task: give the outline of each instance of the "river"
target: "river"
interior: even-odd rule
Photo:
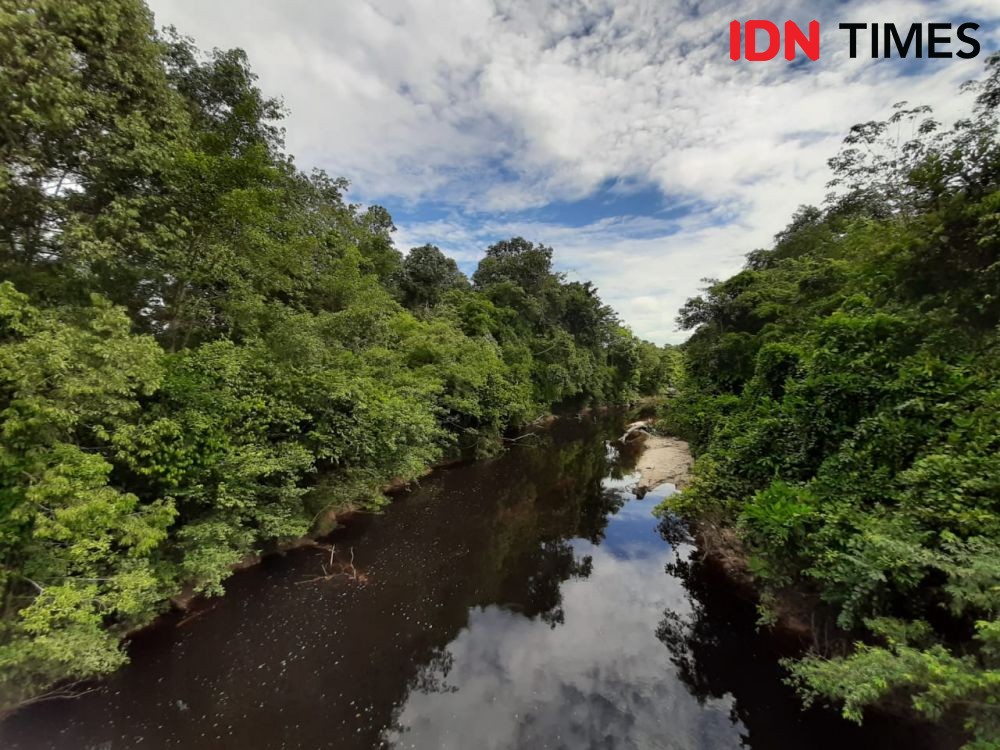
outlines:
[[[299,549],[232,576],[225,596],[209,601],[191,615],[171,615],[131,641],[131,664],[80,698],[36,704],[15,714],[0,727],[0,746],[7,748],[403,748],[477,750],[496,748],[832,749],[933,748],[936,740],[924,730],[878,718],[859,729],[825,708],[803,711],[782,680],[778,659],[794,646],[755,629],[755,609],[685,543],[670,547],[650,510],[673,487],[666,485],[638,500],[633,494],[635,454],[622,455],[607,441],[622,430],[618,415],[560,420],[543,434],[517,442],[504,456],[437,472],[398,498],[384,514],[357,516],[328,539],[333,549]]]

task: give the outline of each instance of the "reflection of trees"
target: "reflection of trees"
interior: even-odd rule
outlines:
[[[806,747],[820,750],[828,748],[839,750],[848,745],[856,750],[897,746],[902,732],[888,723],[874,725],[869,718],[864,730],[841,719],[834,711],[817,708],[805,711],[790,687],[784,684],[779,659],[794,652],[799,644],[765,630],[757,631],[755,605],[738,590],[715,562],[695,556],[677,555],[666,567],[667,574],[679,579],[689,595],[692,607],[691,612],[683,615],[671,610],[665,611],[656,631],[657,637],[668,649],[680,679],[699,702],[732,695],[731,719],[744,727],[743,745],[756,749]],[[915,737],[910,750],[934,745]],[[668,535],[678,530],[670,525]]]
[[[666,566],[666,573],[680,580],[690,597],[691,611],[683,615],[667,609],[655,633],[668,649],[679,676],[699,702],[735,694],[734,717],[749,726],[754,722],[754,712],[773,701],[787,706],[790,693],[781,682],[778,645],[765,634],[756,632],[756,612],[754,604],[736,592],[711,560],[704,560],[698,555],[677,554]],[[677,538],[683,531],[683,526],[666,518],[660,530],[665,538]]]
[[[713,678],[712,663],[716,652],[720,645],[718,631],[699,602],[692,601],[693,609],[689,614],[683,615],[673,610],[666,610],[656,630],[656,637],[667,646],[672,661],[677,668],[677,675],[685,684],[700,704],[711,698],[720,698],[730,691],[724,680],[717,681]]]
[[[582,562],[575,561],[568,540],[579,536],[597,543],[602,537],[610,515],[625,502],[624,494],[604,489],[603,480],[611,474],[618,455],[607,451],[604,438],[618,429],[614,421],[587,420],[580,422],[568,420],[557,424],[538,443],[513,449],[507,460],[517,469],[505,477],[506,481],[495,489],[497,504],[488,539],[492,568],[496,573],[494,587],[486,589],[488,600],[482,603],[497,603],[536,616],[556,607],[559,582],[583,573]]]
[[[407,582],[392,603],[394,609],[406,598],[419,615],[394,626],[393,630],[422,620],[434,626],[410,637],[415,647],[405,655],[412,669],[403,686],[405,692],[452,692],[447,680],[454,659],[448,646],[466,624],[471,608],[497,606],[556,627],[564,622],[562,586],[569,579],[589,577],[593,566],[591,557],[575,552],[572,540],[581,537],[596,543],[602,539],[609,517],[628,499],[625,492],[604,487],[605,477],[625,476],[635,459],[607,449],[606,439],[622,434],[622,419],[613,415],[605,419],[561,420],[535,438],[519,441],[502,457],[461,467],[429,480],[407,498],[405,535],[393,534],[391,544],[419,550],[421,564],[412,566],[411,552],[400,553],[398,575]],[[406,698],[394,699],[385,736],[404,731],[397,723]],[[400,510],[390,509],[389,516],[401,519]]]
[[[412,680],[412,689],[427,693],[453,693],[458,691],[458,687],[447,684],[446,680],[454,665],[454,655],[445,647],[436,647],[425,665],[421,667]]]
[[[499,506],[490,538],[497,587],[484,603],[495,603],[530,617],[538,617],[553,626],[563,623],[561,584],[571,578],[588,577],[593,563],[589,556],[578,560],[568,540],[581,537],[597,545],[603,538],[610,516],[617,512],[631,496],[627,490],[605,486],[605,479],[624,478],[635,465],[636,453],[615,449],[606,440],[621,433],[620,418],[613,416],[607,419],[568,420],[558,424],[535,444],[517,449],[509,456],[519,465],[516,479],[497,489]]]
[[[662,539],[667,542],[670,547],[675,550],[684,545],[691,544],[693,540],[687,525],[680,517],[672,513],[668,513],[661,518],[657,526],[657,530]]]
[[[543,543],[536,559],[536,572],[527,580],[525,604],[522,611],[525,616],[532,617],[537,616],[552,627],[564,623],[564,612],[562,606],[562,583],[572,578],[587,578],[591,574],[593,565],[592,557],[587,556],[577,559],[573,548],[564,540]]]
[[[581,505],[579,518],[575,535],[596,544],[602,541],[608,524],[609,516],[617,513],[629,498],[629,493],[619,488],[607,488],[598,486],[592,496],[585,498]]]
[[[614,471],[611,475],[611,478],[620,479],[629,473],[633,471],[638,460],[644,449],[643,441],[639,440],[633,440],[624,444],[618,443],[616,445],[617,459],[615,463]]]

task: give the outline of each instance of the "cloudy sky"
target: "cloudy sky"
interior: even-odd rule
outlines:
[[[395,217],[400,250],[431,241],[456,258],[468,273],[491,241],[516,234],[554,246],[556,266],[572,278],[591,279],[637,334],[661,343],[684,340],[673,324],[677,308],[700,288],[702,278],[726,276],[740,267],[745,252],[767,244],[799,204],[821,202],[829,176],[825,164],[852,123],[883,117],[897,100],[931,104],[945,122],[964,113],[968,101],[955,95],[959,84],[980,74],[986,52],[1000,48],[1000,4],[994,0],[891,0],[884,2],[625,0],[150,0],[158,25],[174,24],[205,48],[239,46],[247,50],[266,93],[282,96],[289,110],[286,143],[302,168],[320,167],[352,181],[351,200],[385,204]],[[838,22],[979,22],[984,53],[977,59],[851,60]],[[822,22],[822,53],[819,61],[732,62],[728,56],[728,22],[752,18]]]

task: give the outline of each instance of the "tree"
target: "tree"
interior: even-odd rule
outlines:
[[[470,289],[469,282],[459,269],[454,259],[447,257],[436,246],[428,244],[411,249],[404,259],[398,282],[404,306],[412,310],[424,309],[437,306],[448,291]]]
[[[0,149],[0,262],[6,276],[27,290],[54,295],[77,293],[91,265],[129,250],[131,237],[141,228],[156,232],[145,216],[149,193],[156,190],[186,119],[179,99],[168,84],[148,9],[140,0],[113,0],[97,4],[80,2],[9,0],[0,7],[0,86],[6,93],[0,106],[0,130],[4,135]]]
[[[499,284],[506,281],[514,283],[530,295],[537,295],[552,278],[552,248],[541,244],[536,244],[518,236],[489,246],[484,257],[480,262],[473,276],[473,281],[478,289]]]
[[[96,297],[90,306],[52,311],[38,310],[7,281],[0,286],[0,548],[4,610],[0,615],[0,696],[5,706],[27,697],[58,679],[89,677],[115,667],[125,660],[117,641],[124,630],[148,618],[172,587],[169,577],[162,576],[150,554],[165,539],[176,512],[172,504],[161,499],[141,500],[112,481],[111,442],[117,432],[138,418],[140,397],[154,392],[161,379],[161,351],[150,338],[133,336],[124,313]]]

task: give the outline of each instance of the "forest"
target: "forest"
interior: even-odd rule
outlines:
[[[396,249],[391,215],[382,207],[347,202],[348,181],[299,169],[283,146],[282,103],[260,91],[246,54],[237,49],[203,53],[176,31],[155,32],[151,13],[140,0],[11,0],[0,5],[0,303],[0,698],[3,708],[71,689],[74,682],[113,671],[126,660],[121,636],[151,621],[184,586],[215,595],[238,560],[309,532],[317,519],[345,509],[380,507],[388,482],[412,480],[440,459],[496,453],[519,427],[563,406],[626,403],[660,390],[672,374],[677,352],[636,339],[588,282],[569,281],[553,268],[553,248],[516,237],[491,244],[470,280],[437,246]]]
[[[769,248],[748,253],[744,269],[727,280],[709,280],[703,294],[686,302],[677,319],[692,335],[683,348],[684,379],[659,427],[688,438],[697,457],[692,487],[668,499],[660,511],[694,517],[703,529],[735,529],[762,592],[761,622],[773,622],[788,601],[804,602],[824,637],[806,657],[786,661],[790,679],[806,702],[831,702],[859,723],[871,708],[914,713],[932,721],[963,722],[974,749],[1000,748],[1000,139],[1000,55],[993,55],[982,80],[967,85],[971,116],[945,128],[926,107],[898,104],[888,119],[856,125],[831,163],[831,192],[823,207],[802,207]]]

